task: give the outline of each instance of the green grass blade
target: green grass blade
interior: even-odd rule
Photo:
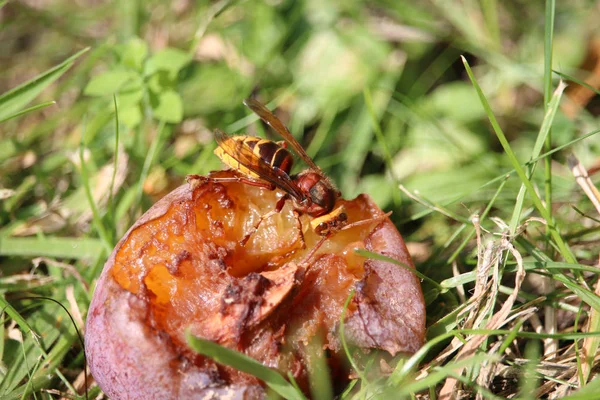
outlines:
[[[326,356],[323,351],[324,347],[323,335],[319,333],[312,337],[307,347],[308,361],[308,368],[311,398],[315,400],[329,400],[334,398],[334,394],[332,385],[332,381],[329,367]]]
[[[49,374],[39,376],[35,377],[23,385],[6,394],[2,394],[2,400],[20,400],[30,398],[31,394],[31,387],[37,388],[49,386],[55,375]]]
[[[552,108],[550,98],[552,91],[552,71],[553,43],[555,12],[555,0],[546,0],[545,15],[544,50],[544,109],[547,115]],[[549,157],[544,159],[544,191],[546,207],[548,214],[552,216],[553,209],[552,194],[552,159]],[[547,332],[553,332],[557,330],[556,313],[554,308],[546,306],[544,311],[545,315],[544,325]],[[544,146],[547,152],[552,149],[552,132],[548,126],[548,132],[545,139]],[[554,289],[554,281],[551,279],[544,279],[542,284],[546,291],[551,291]],[[546,343],[545,351],[556,351],[558,347],[558,343]],[[549,227],[546,227],[546,236],[548,240],[551,233]],[[556,90],[558,91],[565,85],[561,82]],[[554,94],[553,98],[557,97]],[[546,122],[547,118],[543,120]]]
[[[583,360],[578,360],[578,371],[580,375],[580,382],[587,383],[592,369],[595,365],[595,357],[598,352],[598,348],[600,347],[600,336],[597,337],[585,339],[582,346],[583,352],[577,351],[576,355],[583,357]],[[600,328],[600,312],[594,309],[590,311],[588,321],[584,329],[591,331],[598,331]],[[582,362],[585,363],[585,368],[582,368]]]
[[[567,277],[560,275],[555,275],[554,279],[561,282],[569,289],[574,293],[584,302],[592,307],[596,312],[600,312],[600,297],[594,293],[580,286]]]
[[[502,344],[496,353],[500,356],[508,349],[516,338],[517,337],[517,333],[521,330],[521,328],[525,321],[523,320],[518,320],[513,329],[512,329],[510,334],[506,336],[502,342]]]
[[[451,363],[447,366],[437,368],[423,379],[406,384],[401,386],[401,388],[396,388],[394,393],[400,396],[419,392],[435,385],[447,377],[452,376],[455,369],[462,368],[466,368],[483,364],[485,362],[497,362],[501,359],[497,355],[481,353],[468,358]]]
[[[530,399],[532,400],[536,398],[535,394],[535,390],[538,386],[538,379],[536,375],[536,367],[540,356],[539,343],[535,341],[530,341],[526,343],[525,352],[525,359],[527,360],[524,366],[520,381],[520,395],[519,399],[526,400]]]
[[[526,271],[543,270],[558,270],[587,272],[592,273],[599,274],[600,272],[597,267],[577,264],[558,262],[524,261],[523,265]],[[439,284],[444,290],[448,290],[460,286],[468,284],[475,281],[476,277],[476,271],[471,271],[444,280]],[[507,265],[506,272],[515,272],[515,264]]]
[[[109,192],[108,209],[110,213],[110,219],[113,226],[113,235],[116,235],[115,210],[116,207],[114,199],[114,185],[118,168],[119,139],[120,128],[119,125],[119,115],[116,95],[113,95],[113,100],[115,112],[115,141],[114,156],[113,171],[109,188]]]
[[[187,342],[192,349],[198,353],[211,358],[221,364],[235,368],[240,371],[250,374],[262,380],[272,389],[286,399],[291,400],[306,400],[305,396],[297,391],[283,376],[273,369],[269,368],[252,358],[246,355],[227,348],[208,340],[203,339],[196,337],[188,331],[186,335]]]
[[[562,81],[552,95],[551,99],[547,106],[544,119],[542,123],[541,127],[532,152],[531,160],[538,159],[544,145],[544,143],[549,136],[556,113],[560,105],[560,102],[566,85]],[[544,159],[548,159],[550,157],[544,157]],[[549,152],[552,149],[548,149]]]
[[[552,124],[560,103],[560,101],[566,85],[561,83],[553,95],[549,104],[532,152],[531,160],[537,159],[539,156],[549,135]],[[513,236],[516,231],[520,218],[524,200],[526,189],[525,185],[523,183],[517,197],[516,203],[510,224],[510,231]],[[536,163],[530,163],[527,173],[527,177],[530,179],[535,171]],[[545,157],[544,160],[550,160],[550,157]]]
[[[549,108],[550,97],[552,92],[552,65],[553,43],[554,24],[555,14],[555,0],[546,0],[545,14],[544,55],[544,108],[547,112]],[[552,212],[552,176],[551,161],[549,157],[544,160],[545,170],[545,195],[546,207],[550,215]],[[546,151],[551,150],[552,145],[551,132],[549,129],[545,142]]]
[[[494,130],[504,150],[512,164],[517,174],[525,186],[537,210],[545,220],[552,236],[562,255],[568,262],[575,263],[576,260],[570,249],[564,241],[560,234],[556,225],[548,211],[537,194],[532,184],[518,160],[507,139],[500,127],[482,90],[476,81],[472,71],[466,59],[463,56],[462,59],[470,79],[475,89],[486,112]]]
[[[371,120],[372,128],[376,136],[376,138],[383,152],[386,164],[389,171],[393,171],[393,158],[386,141],[384,133],[383,133],[378,119],[377,112],[373,103],[371,92],[368,87],[363,90],[363,97]]]
[[[552,91],[552,66],[553,44],[553,38],[555,14],[555,0],[546,0],[545,15],[544,49],[544,103],[547,107]]]
[[[498,9],[498,5],[496,0],[482,0],[481,5],[482,10],[485,20],[485,24],[490,37],[490,40],[494,45],[498,50],[500,47],[500,34],[499,21],[497,9]]]
[[[358,379],[353,379],[343,391],[339,396],[339,399],[344,399],[348,398],[348,397],[358,382]]]
[[[337,113],[337,109],[333,108],[329,108],[324,111],[322,120],[317,129],[314,137],[306,150],[307,154],[313,159],[322,146],[328,134],[331,133],[331,126],[335,117]]]
[[[11,318],[12,318],[26,335],[35,338],[36,334],[33,331],[31,327],[24,317],[23,318],[19,312],[13,308],[11,304],[7,301],[3,293],[0,297],[0,308]]]
[[[456,329],[447,333],[436,336],[429,340],[416,352],[407,360],[402,364],[398,364],[390,378],[391,379],[398,383],[407,376],[424,360],[428,353],[438,345],[451,338],[455,337],[459,337],[462,335]]]
[[[463,249],[465,248],[476,232],[475,227],[472,227],[469,232],[458,247],[450,257],[447,262],[449,265],[453,263]],[[487,216],[499,195],[502,191],[508,180],[508,176],[505,176],[505,179],[501,183],[484,210],[481,214],[480,221],[483,221]]]
[[[424,206],[428,208],[432,211],[436,211],[445,216],[449,218],[462,223],[466,225],[470,225],[471,223],[468,218],[463,217],[446,208],[442,205],[434,203],[421,195],[417,195],[414,193],[412,193],[406,188],[402,185],[399,185],[399,189],[406,195],[413,200]]]
[[[374,134],[373,127],[373,121],[379,121],[383,116],[388,105],[394,94],[395,88],[404,68],[399,68],[383,75],[378,81],[376,86],[376,90],[371,91],[371,104],[368,108],[362,104],[355,104],[351,113],[354,114],[353,121],[353,127],[352,134],[347,138],[348,142],[342,155],[342,163],[345,169],[344,174],[338,182],[341,190],[345,195],[351,197],[357,195],[356,188],[356,183],[359,178],[368,153],[372,147]]]
[[[135,204],[139,206],[142,198],[143,190],[143,186],[155,159],[155,157],[162,142],[163,131],[165,127],[165,123],[161,122],[154,138],[152,142],[149,150],[145,158],[141,173],[138,181],[138,185]]]
[[[99,234],[103,245],[109,254],[111,253],[113,245],[112,241],[102,221],[95,201],[91,190],[89,176],[88,176],[86,160],[84,158],[84,148],[85,128],[82,132],[79,150],[80,171],[86,196],[92,212],[92,217],[93,223]]]
[[[0,237],[0,255],[8,256],[36,257],[40,256],[71,259],[93,259],[104,250],[102,243],[99,239],[89,238],[67,237],[43,237],[45,238],[31,237],[16,238],[8,237]]]
[[[36,177],[32,175],[29,175],[22,180],[19,185],[14,192],[13,195],[5,200],[3,206],[3,210],[8,213],[12,213],[21,205],[23,201],[30,193],[34,186],[38,183]]]
[[[32,312],[27,312],[27,316],[22,316],[11,306],[5,302],[0,302],[2,307],[7,310],[10,317],[14,319],[25,334],[22,341],[10,341],[6,343],[4,362],[7,368],[7,373],[0,382],[0,399],[12,391],[28,377],[28,382],[24,386],[25,390],[39,390],[39,386],[28,385],[37,375],[56,374],[60,376],[60,372],[55,369],[60,361],[56,356],[51,358],[45,349],[50,348],[54,349],[54,345],[61,340],[65,340],[64,332],[57,328],[59,323],[55,320],[47,316],[55,316],[58,312],[57,305],[45,306]],[[65,355],[73,348],[72,343],[68,346],[63,346],[62,354]],[[29,398],[26,394],[23,398]],[[39,368],[41,364],[44,368]]]
[[[453,331],[458,325],[463,320],[459,316],[467,305],[464,303],[458,306],[450,312],[434,323],[427,328],[426,339],[429,340],[448,333]]]
[[[346,299],[343,309],[342,313],[339,320],[339,334],[341,343],[347,358],[354,371],[360,379],[361,384],[368,385],[368,380],[367,380],[363,370],[356,364],[346,340],[345,331],[345,326],[344,322],[345,320],[348,307],[353,298],[355,294],[355,289],[352,289]]]
[[[590,85],[584,81],[575,77],[571,75],[567,74],[554,70],[552,71],[562,78],[566,80],[572,81],[584,87],[597,94],[598,95],[600,95],[600,90]]]
[[[555,334],[521,331],[516,336],[529,339],[539,339],[550,338],[564,340],[576,340],[600,335],[600,332],[581,332],[575,333],[571,332]],[[462,329],[453,332],[468,335],[506,335],[511,334],[511,330],[501,329],[488,330],[486,329]]]
[[[4,360],[5,341],[7,338],[7,333],[5,329],[0,329],[0,360]],[[3,310],[0,310],[0,320],[3,325],[4,325],[5,319],[5,314]],[[6,305],[6,302],[4,298],[4,296],[0,296],[0,298]],[[0,375],[4,374],[6,372],[1,370],[0,371]]]
[[[522,167],[526,167],[532,165],[538,161],[553,154],[571,146],[574,144],[600,133],[600,129],[593,131],[566,143],[527,162],[522,164]],[[451,200],[443,204],[442,207],[446,207],[452,204],[489,186],[504,179],[506,179],[517,171],[513,169],[503,174],[499,175],[483,184],[476,189],[471,191],[462,193]],[[407,218],[406,221],[413,221],[428,215],[435,211],[430,208],[419,212]]]
[[[58,65],[39,75],[33,79],[1,95],[0,96],[0,120],[4,120],[8,117],[17,113],[30,102],[39,95],[41,91],[51,84],[69,69],[77,58],[89,50],[89,48],[85,48]]]
[[[34,111],[39,109],[47,107],[57,103],[54,101],[48,101],[22,110],[12,115],[10,115],[1,119],[0,118],[0,122],[3,122],[23,115]]]
[[[584,387],[579,390],[573,394],[562,398],[564,400],[591,400],[600,399],[600,379],[595,379]]]

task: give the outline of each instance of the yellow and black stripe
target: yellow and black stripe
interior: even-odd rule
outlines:
[[[264,170],[265,165],[271,168],[277,168],[289,175],[293,165],[293,156],[284,148],[275,142],[256,137],[242,135],[244,136],[231,136],[220,142],[214,153],[229,167],[236,170],[245,175],[258,179],[265,178],[255,171]]]

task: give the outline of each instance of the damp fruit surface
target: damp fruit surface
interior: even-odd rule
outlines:
[[[361,349],[379,349],[390,355],[415,352],[422,344],[425,331],[425,307],[419,281],[409,270],[390,263],[361,257],[353,250],[363,249],[391,257],[412,268],[412,262],[399,233],[382,211],[365,194],[349,201],[339,199],[338,204],[344,206],[350,223],[381,216],[379,220],[336,233],[311,255],[311,251],[320,239],[310,228],[310,216],[295,213],[289,200],[281,212],[265,219],[245,243],[240,243],[261,217],[271,210],[284,193],[239,183],[220,183],[193,179],[163,198],[142,216],[118,243],[106,264],[97,285],[89,311],[86,330],[86,354],[94,378],[110,398],[140,399],[213,398],[252,399],[265,397],[265,388],[257,378],[222,365],[195,353],[186,345],[185,334],[188,329],[195,335],[239,351],[284,374],[291,372],[304,390],[308,388],[309,344],[319,337],[336,386],[343,385],[349,374],[339,336],[339,323],[345,302],[352,290],[356,293],[348,308],[344,324],[346,341]],[[211,177],[232,177],[233,171],[212,172]]]

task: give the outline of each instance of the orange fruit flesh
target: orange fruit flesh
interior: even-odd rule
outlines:
[[[307,256],[321,238],[310,230],[310,216],[294,214],[292,201],[287,201],[282,211],[264,220],[245,245],[239,244],[264,214],[274,209],[276,201],[285,194],[278,190],[273,191],[240,183],[209,183],[197,185],[190,197],[172,202],[166,213],[135,228],[125,240],[117,254],[110,274],[120,286],[148,303],[147,324],[159,332],[166,333],[180,352],[198,364],[207,362],[204,358],[193,355],[187,347],[184,336],[186,329],[191,327],[194,334],[242,351],[267,365],[287,371],[302,357],[304,347],[316,334],[325,333],[324,345],[336,353],[340,350],[334,333],[347,298],[355,283],[364,277],[364,259],[353,251],[358,248],[365,248],[365,239],[380,221],[354,227],[336,234],[324,242],[317,252],[307,261]],[[250,283],[278,273],[294,284],[274,295],[276,289],[249,293]],[[350,223],[380,216],[382,211],[367,209],[365,202],[338,200],[345,206]],[[246,296],[247,303],[227,302],[232,292]],[[290,267],[301,269],[303,273],[289,280],[286,270]],[[210,176],[230,176],[228,171]],[[236,318],[236,310],[248,311]],[[235,372],[229,371],[229,379],[237,376]],[[262,305],[264,312],[257,311]]]

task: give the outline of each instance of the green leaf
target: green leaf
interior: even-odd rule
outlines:
[[[150,57],[145,67],[145,75],[151,75],[158,71],[167,71],[173,77],[186,65],[192,60],[191,55],[181,50],[174,48],[166,48]]]
[[[159,71],[152,75],[147,81],[147,87],[153,92],[158,93],[162,92],[166,90],[174,89],[175,87],[174,77],[171,77],[167,71]]]
[[[249,77],[244,76],[237,71],[231,69],[224,63],[218,63],[198,66],[194,66],[189,76],[179,90],[184,100],[185,110],[185,115],[208,114],[214,112],[221,112],[239,107],[242,101],[247,95],[251,88],[252,83]]]
[[[106,71],[92,78],[84,90],[84,94],[91,96],[103,96],[116,93],[124,84],[131,80],[132,76],[131,72],[123,68],[118,68],[116,69]]]
[[[130,128],[138,126],[143,117],[141,109],[142,105],[141,105],[144,93],[140,80],[135,80],[127,83],[122,87],[117,96],[117,102],[119,109],[119,118],[121,122]]]
[[[269,387],[282,396],[287,399],[306,400],[305,396],[299,392],[280,374],[276,371],[265,366],[254,359],[246,355],[227,348],[208,340],[203,339],[196,337],[188,331],[186,334],[186,339],[190,347],[198,353],[209,357],[221,364],[235,368],[240,371],[248,373],[264,381]]]
[[[119,118],[121,122],[130,128],[133,128],[137,126],[141,123],[143,117],[141,109],[138,105],[133,105],[135,106],[128,107],[119,111]]]
[[[183,117],[183,103],[180,95],[176,91],[171,90],[151,95],[151,102],[155,119],[170,123],[180,123]]]
[[[148,47],[147,43],[143,40],[139,38],[133,38],[126,43],[120,46],[119,51],[121,57],[122,63],[126,66],[141,72],[143,68],[144,62],[148,54]]]
[[[74,60],[90,49],[85,48],[58,65],[39,75],[33,79],[1,95],[0,96],[0,120],[3,120],[10,116],[14,115],[18,112],[40,94],[40,92],[52,83],[57,79],[72,66]]]
[[[143,91],[140,87],[139,89],[132,90],[130,91],[126,91],[122,90],[117,96],[118,104],[120,108],[126,108],[139,105],[143,97]]]

